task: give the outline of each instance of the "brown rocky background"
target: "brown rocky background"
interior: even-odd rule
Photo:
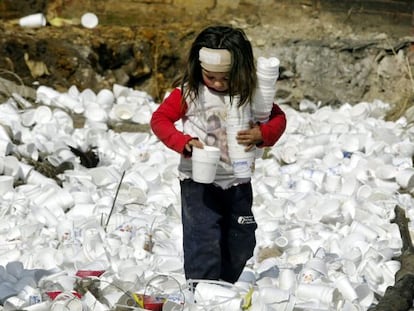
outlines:
[[[257,56],[277,56],[281,62],[277,96],[279,102],[297,106],[301,100],[307,99],[323,105],[328,104],[353,103],[378,99],[406,108],[413,104],[414,85],[412,75],[414,63],[414,0],[368,0],[364,1],[304,0],[257,0],[157,0],[153,1],[137,0],[34,0],[26,1],[0,0],[0,78],[7,79],[29,86],[47,85],[63,91],[74,84],[80,89],[90,88],[97,91],[103,88],[110,88],[115,83],[146,91],[157,101],[161,99],[175,77],[179,74],[183,59],[190,43],[201,29],[209,24],[222,23],[230,24],[243,28],[251,40]],[[47,18],[47,25],[39,28],[22,28],[17,24],[20,17],[39,12],[44,13]],[[92,29],[83,28],[79,20],[85,12],[93,12],[99,17],[99,25]]]
[[[378,99],[391,103],[395,108],[389,118],[397,118],[414,105],[414,0],[225,0],[38,0],[0,0],[0,101],[7,98],[17,89],[15,85],[26,86],[24,96],[34,99],[36,86],[45,85],[64,91],[74,84],[81,90],[90,88],[96,91],[119,84],[148,92],[159,102],[183,66],[183,58],[196,34],[207,25],[219,23],[231,24],[243,28],[251,39],[256,56],[277,56],[281,61],[280,78],[277,84],[277,101],[297,107],[301,100],[307,99],[322,105],[334,105],[347,102],[354,103]],[[397,220],[403,241],[402,269],[397,273],[395,286],[389,287],[379,305],[369,310],[411,310],[414,293],[414,249],[408,229],[408,219],[396,208]],[[47,17],[47,25],[39,28],[21,28],[18,23],[20,17],[41,12]],[[99,26],[89,29],[80,26],[80,17],[87,12],[93,12],[99,17]],[[57,174],[53,167],[51,176]]]

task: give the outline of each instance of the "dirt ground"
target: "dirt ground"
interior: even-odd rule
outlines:
[[[133,5],[109,0],[101,2],[87,0],[71,1],[30,1],[30,7],[25,3],[7,0],[0,4],[0,12],[5,21],[0,26],[0,78],[13,78],[16,74],[25,85],[44,84],[63,91],[72,85],[97,90],[110,87],[115,83],[125,85],[146,91],[156,98],[161,98],[176,77],[189,44],[199,30],[210,24],[224,23],[243,28],[251,40],[257,56],[278,53],[285,47],[290,50],[285,57],[291,57],[297,49],[304,53],[323,53],[322,48],[352,50],[353,57],[347,57],[344,61],[357,68],[361,66],[357,60],[371,55],[356,55],[353,51],[365,49],[380,40],[393,47],[384,52],[390,55],[394,47],[403,50],[411,67],[414,63],[414,29],[410,13],[399,12],[378,14],[361,6],[340,9],[319,7],[312,4],[319,1],[267,1],[268,5],[241,4],[236,8],[217,7],[207,10],[186,12],[163,5],[137,2]],[[326,103],[337,102],[331,90],[322,87],[332,81],[332,77],[328,77],[317,86],[308,81],[320,73],[320,64],[313,64],[314,70],[310,77],[301,75],[299,64],[288,62],[280,75],[288,94],[317,100],[321,96]],[[45,28],[25,29],[17,25],[19,14],[28,14],[35,9],[44,11],[49,20]],[[79,16],[86,10],[97,12],[100,22],[96,29],[85,29],[79,25]],[[375,87],[363,85],[364,90],[354,89],[358,99],[368,99],[381,96],[383,86]],[[398,77],[405,70],[401,69],[384,83],[399,84],[388,89],[407,88],[409,77],[404,73],[405,79],[402,83]],[[392,93],[386,96],[387,100],[398,96]],[[311,61],[316,57],[311,54],[305,57]],[[349,90],[339,100],[350,96]],[[328,57],[339,57],[336,51]],[[307,51],[310,46],[317,50]],[[385,53],[377,49],[375,53]],[[325,92],[331,93],[323,98]],[[318,93],[312,92],[317,87]]]

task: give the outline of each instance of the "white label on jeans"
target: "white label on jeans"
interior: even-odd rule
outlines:
[[[239,216],[238,221],[239,224],[254,224],[255,222],[255,220],[253,216]]]

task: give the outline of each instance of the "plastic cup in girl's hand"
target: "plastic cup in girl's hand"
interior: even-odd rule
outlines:
[[[210,146],[204,146],[204,148],[198,148],[194,147],[192,153],[192,162],[193,176],[193,180],[200,183],[211,183],[214,181],[216,173],[217,165],[219,161],[220,157],[220,149]]]

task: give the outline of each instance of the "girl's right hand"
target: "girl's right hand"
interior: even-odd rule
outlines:
[[[197,139],[193,138],[194,139],[189,140],[187,144],[185,145],[185,149],[190,153],[192,152],[192,148],[195,147],[203,149],[204,147],[203,143],[201,142]]]

